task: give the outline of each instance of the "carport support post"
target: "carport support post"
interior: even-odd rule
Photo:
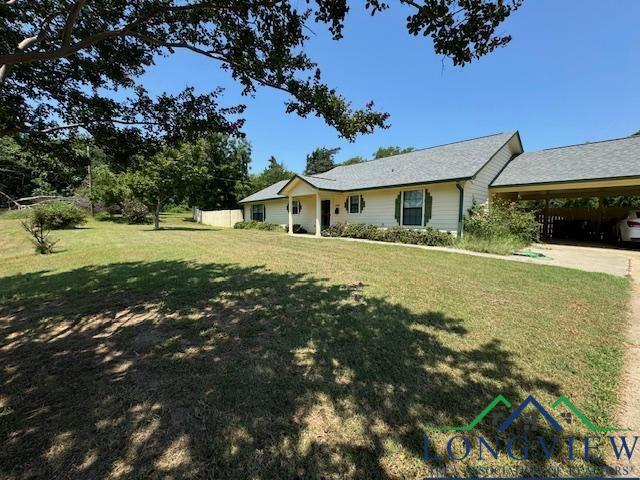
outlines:
[[[545,200],[544,212],[543,227],[543,238],[548,238],[549,234],[549,200],[547,197]]]
[[[293,223],[292,202],[292,196],[288,196],[288,233],[289,235],[293,235]]]
[[[316,192],[316,196],[315,223],[315,236],[320,238],[321,234],[321,216],[320,218],[321,210],[321,203],[319,191],[317,194]]]

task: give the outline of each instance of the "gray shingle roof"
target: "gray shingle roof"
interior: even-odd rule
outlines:
[[[320,174],[310,176],[302,175],[299,176],[315,187],[323,190],[350,191],[408,184],[427,183],[472,178],[490,160],[492,156],[518,132],[507,132],[428,148],[353,165],[339,166]],[[279,198],[281,195],[272,195],[282,189],[287,182],[280,182],[242,200],[242,202]],[[277,184],[281,184],[278,190],[274,190]]]
[[[278,194],[279,190],[285,186],[290,180],[284,180],[278,182],[243,199],[241,203],[247,202],[258,201],[273,199],[282,198],[287,198]]]
[[[508,186],[562,182],[577,180],[590,180],[640,176],[640,136],[548,149],[540,151],[524,153],[512,160],[490,185],[492,186]]]

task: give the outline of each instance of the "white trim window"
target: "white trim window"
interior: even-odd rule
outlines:
[[[360,200],[360,195],[351,195],[348,199],[349,213],[351,214],[355,214],[360,213],[361,209]]]
[[[295,215],[299,214],[300,212],[300,201],[296,200],[292,200],[292,214]]]
[[[402,209],[402,225],[407,226],[422,226],[423,212],[424,194],[423,190],[408,190],[403,192]]]
[[[251,220],[256,221],[261,221],[259,222],[265,221],[265,205],[263,204],[253,204],[251,207]]]

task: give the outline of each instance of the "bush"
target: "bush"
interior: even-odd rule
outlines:
[[[122,211],[123,218],[130,224],[147,224],[151,222],[148,209],[144,204],[136,200],[125,200]]]
[[[280,225],[267,222],[253,221],[245,221],[241,222],[237,222],[233,228],[238,229],[254,229],[268,231],[287,231]]]
[[[509,236],[497,237],[489,239],[480,238],[473,235],[466,234],[456,243],[459,248],[478,252],[491,253],[501,255],[508,255],[527,246],[530,242],[524,242],[520,239],[514,236]]]
[[[191,213],[192,211],[186,203],[176,205],[174,204],[166,206],[163,210],[164,213],[171,213],[176,214]]]
[[[45,228],[54,230],[61,229],[74,228],[82,224],[86,223],[87,217],[86,212],[72,203],[64,202],[53,202],[46,204],[37,206],[32,208],[29,216],[30,220],[38,224],[42,224]]]
[[[369,224],[341,224],[329,227],[322,232],[323,236],[353,238],[372,240],[395,243],[399,243],[432,246],[448,246],[453,244],[453,238],[450,234],[430,228],[420,229],[412,229],[400,227],[382,228]]]
[[[533,212],[525,210],[516,203],[512,203],[496,200],[490,205],[474,205],[469,211],[469,216],[465,219],[464,228],[464,233],[478,239],[490,240],[507,238],[511,237],[517,239],[526,244],[539,240],[540,225],[536,220]]]

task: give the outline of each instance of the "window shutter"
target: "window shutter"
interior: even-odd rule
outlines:
[[[424,191],[424,225],[428,225],[427,224],[431,218],[432,214],[432,197],[426,188]]]
[[[288,213],[289,209],[289,205],[287,201],[286,206],[286,210]]]
[[[364,199],[362,195],[360,195],[360,211],[361,213],[365,206],[365,202]]]
[[[262,219],[265,223],[266,221],[266,205],[263,205],[263,219]]]
[[[349,211],[349,198],[351,197],[347,196],[345,202],[344,207],[347,212]]]
[[[401,211],[400,213],[401,203],[401,193],[398,193],[398,196],[396,197],[395,204],[395,218],[399,225],[400,223],[400,217]]]
[[[298,214],[300,214],[302,209],[302,204],[299,200],[298,202]]]

